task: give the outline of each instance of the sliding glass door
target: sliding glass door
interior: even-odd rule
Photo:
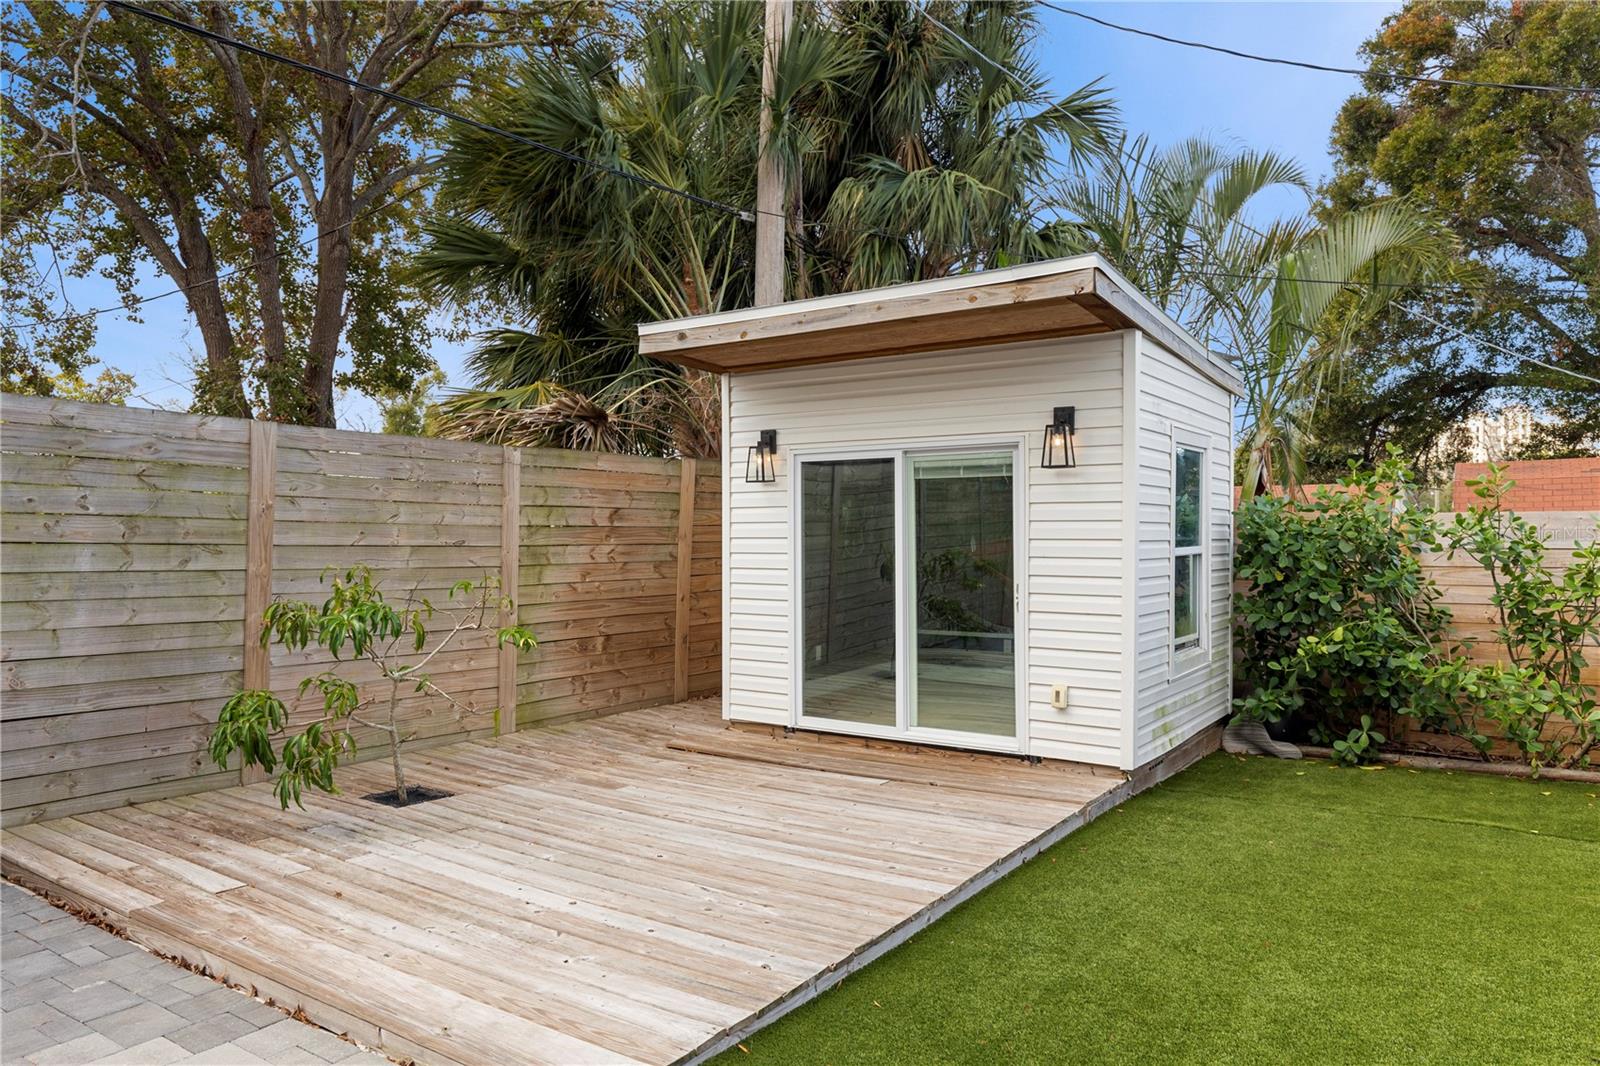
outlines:
[[[895,674],[896,648],[895,548],[896,460],[891,457],[805,462],[801,464],[802,616],[802,714],[822,720],[894,728],[897,721]]]
[[[1016,649],[1016,448],[1009,447],[956,450],[911,449],[868,455],[799,457],[796,484],[798,514],[797,723],[814,728],[932,740],[969,746],[1015,748],[1018,704]]]
[[[915,634],[910,709],[910,727],[1009,737],[1016,734],[1015,648],[1014,503],[1012,455],[1006,452],[940,456],[909,456],[910,471],[913,566],[909,575]]]

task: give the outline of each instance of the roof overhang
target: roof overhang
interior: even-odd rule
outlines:
[[[640,352],[652,358],[719,373],[742,373],[824,363],[1115,332],[1139,329],[1235,395],[1242,395],[1242,380],[1233,365],[1201,344],[1141,294],[1097,254],[1002,269],[639,326]]]

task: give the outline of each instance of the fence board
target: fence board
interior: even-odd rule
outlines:
[[[38,454],[8,453],[0,457],[0,470],[6,482],[41,487],[122,490],[164,489],[178,493],[240,495],[244,493],[246,474],[244,468],[196,466],[188,464],[133,460],[127,457],[95,458],[70,454]]]
[[[1498,634],[1498,612],[1491,602],[1494,591],[1493,580],[1486,570],[1460,555],[1452,559],[1440,554],[1425,554],[1422,558],[1423,570],[1441,588],[1441,600],[1452,613],[1451,636],[1457,640],[1471,642],[1468,658],[1485,663],[1507,663],[1510,657]],[[1454,754],[1471,754],[1470,746],[1463,740],[1422,732],[1407,720],[1403,726],[1403,739]],[[1587,656],[1589,662],[1579,675],[1586,684],[1600,687],[1600,639],[1592,642],[1596,650]],[[1558,573],[1572,562],[1572,548],[1555,548],[1547,551],[1546,562]],[[1567,734],[1569,728],[1559,721],[1545,728],[1544,740],[1556,743]],[[1490,749],[1494,754],[1515,757],[1519,754],[1509,742],[1494,740]],[[1494,722],[1480,721],[1477,728],[1492,738],[1497,735],[1498,727]]]
[[[244,684],[265,685],[292,702],[299,682],[336,664],[327,652],[259,648],[259,614],[274,597],[321,601],[329,572],[367,564],[391,600],[421,596],[446,609],[453,582],[497,577],[541,645],[521,655],[496,648],[493,629],[511,618],[489,610],[485,630],[461,635],[428,669],[465,709],[405,686],[395,712],[414,744],[441,743],[523,725],[547,724],[715,691],[720,681],[720,478],[714,466],[645,457],[518,449],[5,396],[0,402],[0,673],[7,688],[0,718],[5,825],[231,785],[241,778],[210,763],[205,744],[222,703]],[[370,664],[345,664],[339,671],[386,704],[387,686]],[[360,733],[365,758],[384,755],[377,733]],[[318,711],[302,705],[292,717],[309,721]],[[515,701],[517,711],[497,717],[496,707]]]
[[[0,650],[7,689],[0,713],[0,763],[5,821],[112,805],[149,789],[169,795],[215,783],[198,752],[218,706],[241,681],[248,423],[240,421],[7,396],[0,403],[0,508],[0,594],[6,601]]]
[[[18,610],[17,614],[35,623],[6,636],[0,655],[5,661],[61,658],[75,656],[97,656],[128,652],[143,652],[203,647],[236,647],[244,640],[244,625],[230,618],[207,621],[179,621],[160,625],[96,624],[75,628],[59,626],[49,616]],[[174,603],[187,607],[189,601],[180,599]]]
[[[9,515],[87,515],[177,519],[238,519],[244,516],[237,512],[237,496],[231,492],[183,491],[172,489],[156,494],[137,486],[136,479],[129,477],[122,486],[39,485],[20,481],[9,467],[6,482],[0,492],[0,507]],[[47,471],[34,471],[28,476],[39,477],[49,476]]]

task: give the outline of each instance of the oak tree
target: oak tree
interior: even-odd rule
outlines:
[[[143,17],[117,5],[43,2],[8,5],[0,18],[6,80],[4,148],[7,168],[0,250],[8,282],[49,277],[41,261],[109,275],[131,307],[139,265],[150,262],[182,291],[204,350],[194,389],[197,410],[332,426],[335,384],[367,392],[408,388],[431,367],[427,308],[398,267],[425,210],[441,120],[430,113]],[[553,1],[499,7],[471,0],[384,3],[292,2],[211,3],[162,0],[144,6],[150,11],[423,101],[447,106],[511,61],[513,52],[566,47],[608,19],[602,3]],[[80,369],[89,343],[83,318],[4,332],[5,383],[40,391],[52,364],[69,373]],[[8,319],[40,319],[38,284],[8,296]]]
[[[1527,402],[1554,415],[1536,446],[1546,455],[1580,450],[1600,433],[1600,407],[1593,382],[1508,355],[1505,350],[1591,377],[1600,377],[1600,207],[1596,184],[1600,135],[1600,5],[1582,3],[1410,0],[1362,46],[1369,68],[1363,91],[1345,101],[1331,135],[1336,174],[1324,189],[1328,214],[1341,214],[1382,195],[1402,195],[1446,220],[1482,279],[1470,293],[1434,293],[1410,306],[1448,328],[1440,329],[1416,315],[1397,311],[1366,338],[1376,374],[1392,387],[1398,375],[1410,384],[1375,405],[1370,423],[1409,424],[1416,412],[1480,409],[1498,400]],[[1557,92],[1409,80],[1419,78],[1573,88]],[[1343,413],[1328,407],[1325,430],[1336,431]],[[1370,456],[1382,438],[1350,442]],[[1441,361],[1460,373],[1434,374]],[[1458,330],[1481,341],[1462,342]],[[1429,393],[1430,378],[1444,391]]]

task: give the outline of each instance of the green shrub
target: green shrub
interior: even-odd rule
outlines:
[[[1240,507],[1235,575],[1250,584],[1236,605],[1236,648],[1243,655],[1239,674],[1248,694],[1234,702],[1241,716],[1272,722],[1294,717],[1319,744],[1347,737],[1365,713],[1412,714],[1434,728],[1457,728],[1458,717],[1427,683],[1425,671],[1448,652],[1449,611],[1438,603],[1439,591],[1421,568],[1418,553],[1439,547],[1433,519],[1403,505],[1413,480],[1405,465],[1391,458],[1374,471],[1351,473],[1340,492],[1321,489],[1307,502],[1259,495]]]
[[[1373,718],[1369,715],[1362,715],[1359,724],[1348,733],[1346,737],[1334,741],[1333,746],[1334,756],[1336,760],[1347,765],[1357,765],[1368,760],[1376,749],[1385,739],[1384,735],[1373,728]]]
[[[1600,712],[1594,686],[1583,683],[1587,650],[1600,642],[1600,543],[1579,548],[1559,578],[1545,563],[1546,548],[1536,526],[1501,506],[1511,481],[1493,465],[1484,479],[1471,483],[1482,502],[1447,524],[1404,506],[1414,484],[1406,466],[1392,457],[1371,473],[1352,472],[1339,492],[1321,490],[1308,502],[1258,496],[1239,509],[1236,575],[1250,584],[1237,603],[1235,625],[1244,695],[1234,701],[1238,717],[1273,722],[1293,718],[1319,743],[1332,743],[1341,762],[1369,760],[1384,737],[1373,730],[1373,720],[1414,719],[1423,729],[1459,734],[1483,752],[1491,741],[1476,723],[1489,723],[1534,766],[1586,766],[1600,744]],[[1483,567],[1492,582],[1497,638],[1506,646],[1509,663],[1473,662],[1448,634],[1451,617],[1419,561],[1424,550],[1464,554]]]
[[[1584,766],[1600,746],[1600,709],[1595,686],[1583,682],[1589,651],[1600,644],[1600,540],[1575,548],[1573,561],[1558,576],[1546,562],[1547,548],[1537,526],[1502,506],[1506,494],[1514,483],[1492,464],[1484,477],[1468,483],[1482,503],[1459,515],[1442,532],[1450,557],[1462,554],[1476,561],[1491,579],[1496,637],[1505,648],[1508,662],[1477,665],[1458,660],[1442,665],[1429,681],[1445,695],[1467,703],[1483,718],[1497,722],[1502,736],[1516,746],[1532,765]]]

